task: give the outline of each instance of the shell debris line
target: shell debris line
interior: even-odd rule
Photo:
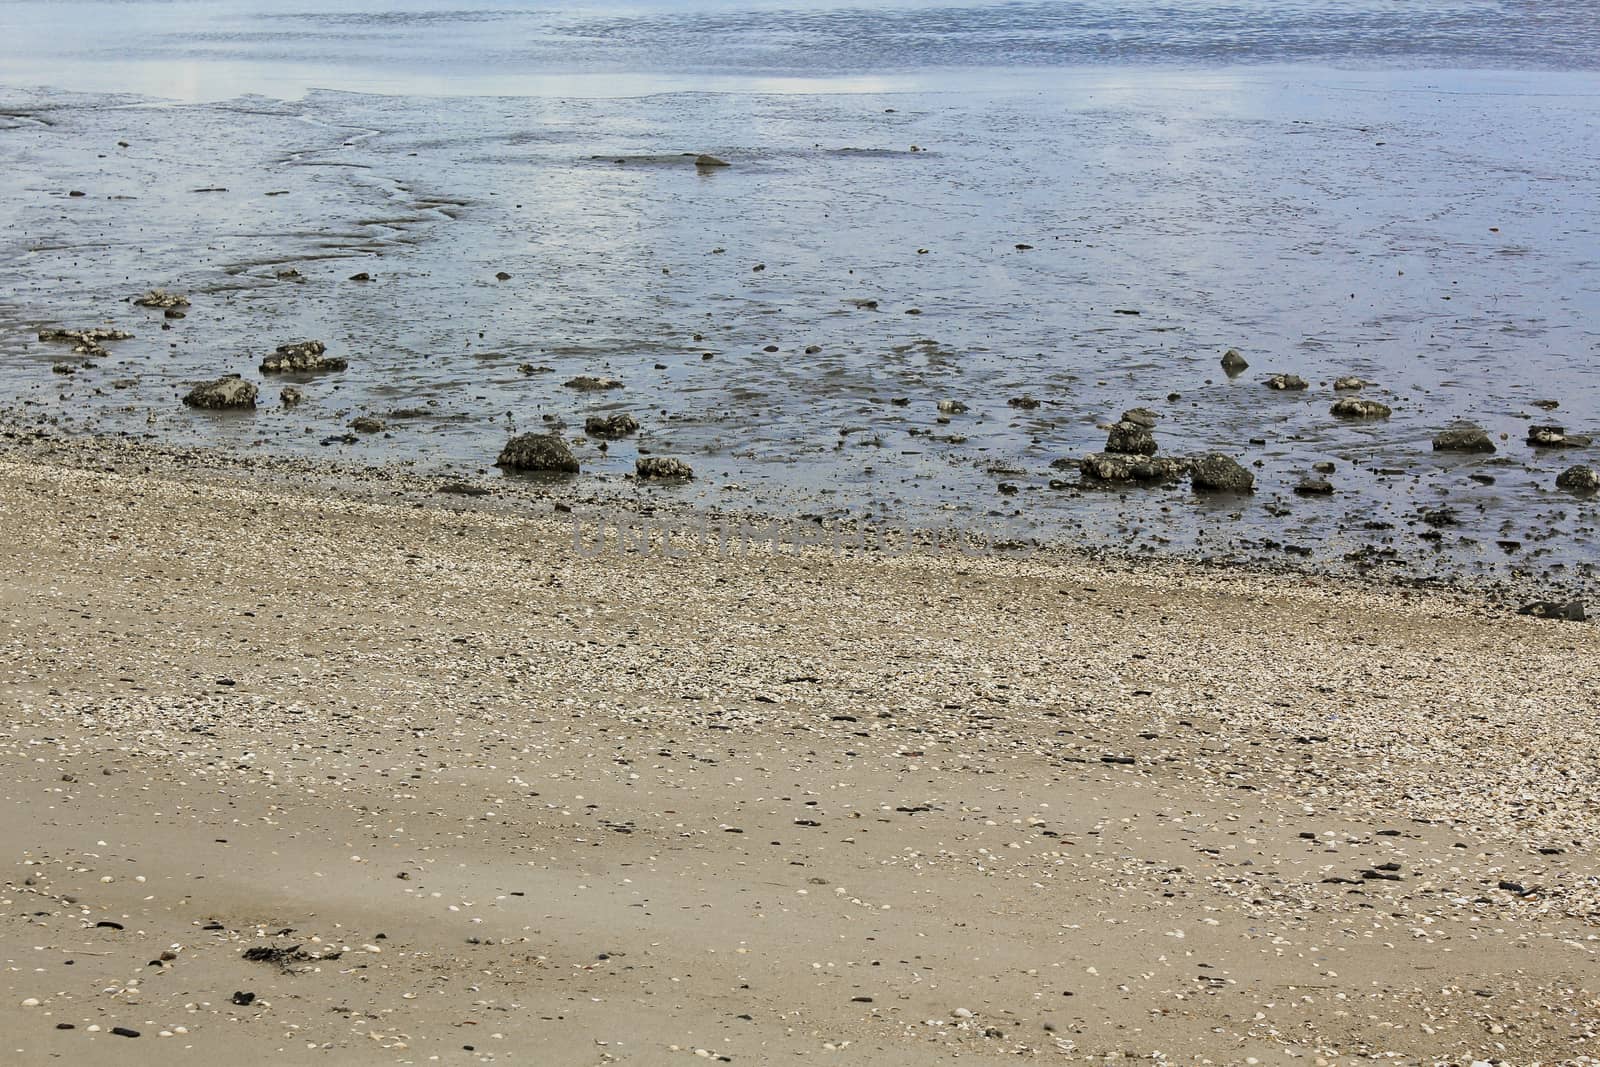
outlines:
[[[224,469],[129,442],[82,439],[43,457],[0,444],[0,754],[1,758],[0,1023],[6,1063],[844,1063],[1051,1062],[1580,1064],[1600,1055],[1600,807],[1595,804],[1597,643],[1590,623],[1513,613],[1467,594],[1165,561],[1127,562],[1052,551],[1022,557],[784,551],[740,555],[575,551],[572,518],[585,508],[569,478],[528,482],[519,496],[382,468],[308,474],[284,461]]]

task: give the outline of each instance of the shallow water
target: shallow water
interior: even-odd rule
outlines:
[[[59,5],[130,22],[115,50],[69,33],[71,61],[44,90],[6,89],[0,104],[0,398],[16,417],[200,443],[472,471],[486,467],[509,432],[625,409],[645,424],[638,441],[578,445],[585,485],[624,487],[638,447],[687,457],[702,477],[675,497],[740,508],[981,525],[1057,540],[1231,556],[1278,555],[1286,543],[1336,565],[1350,552],[1408,574],[1569,575],[1594,563],[1595,502],[1555,491],[1555,474],[1595,452],[1539,452],[1521,444],[1530,420],[1600,431],[1600,390],[1590,369],[1600,338],[1598,89],[1570,41],[1586,17],[1576,6],[1436,4],[1402,49],[1392,4],[1307,4],[1263,22],[1261,5],[1023,5],[796,14],[658,4],[554,16],[485,3],[472,13],[390,3],[330,16],[144,3]],[[1051,461],[1101,448],[1104,423],[1135,404],[1156,409],[1164,453],[1220,449],[1259,465],[1254,499],[1198,503],[1184,487],[1120,493],[1053,488]],[[195,414],[176,403],[190,382],[232,371],[250,378],[267,350],[300,337],[321,337],[352,369],[306,381],[304,406],[282,412],[272,376],[252,417]],[[53,374],[70,349],[33,339],[38,326],[104,323],[135,330],[92,369]],[[1368,377],[1392,418],[1355,425],[1330,417],[1333,377]],[[1428,439],[1458,417],[1507,436],[1496,458],[1439,456]],[[157,284],[191,294],[188,318],[171,323],[124,300]],[[1321,459],[1336,462],[1334,498],[1299,498],[1291,488]],[[204,98],[220,83],[272,94],[173,105],[107,91]],[[358,413],[387,417],[389,434],[325,446]],[[613,95],[638,84],[660,91],[714,76],[739,91]],[[559,384],[583,372],[619,377],[624,389],[583,395]],[[1282,370],[1310,380],[1306,393],[1272,393],[1261,379]],[[309,87],[403,89],[408,80],[451,97],[325,91]],[[1230,381],[1217,360],[1231,346],[1252,366]],[[683,153],[712,152],[734,165],[698,171]],[[1459,524],[1435,529],[1418,516],[1447,504]],[[1574,69],[1427,70],[1433,64]],[[35,4],[1,4],[10,27]],[[939,422],[943,397],[971,410]],[[1111,26],[1120,51],[1089,48]],[[1535,37],[1561,28],[1534,63]],[[1394,47],[1363,53],[1374,33]]]

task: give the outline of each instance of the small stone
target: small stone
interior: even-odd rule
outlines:
[[[21,1006],[27,1008],[38,1007],[41,1003],[40,998],[30,997],[21,1001]]]
[[[1359,377],[1351,376],[1345,376],[1334,380],[1333,388],[1340,391],[1359,390],[1373,383]]]
[[[1147,455],[1154,455],[1158,449],[1157,443],[1152,433],[1143,425],[1128,421],[1122,421],[1110,426],[1105,451],[1111,453]]]
[[[500,281],[504,282],[512,279],[513,276],[509,273],[504,271],[500,271],[496,273],[495,278]]]
[[[731,166],[728,162],[709,154],[701,154],[696,156],[693,164],[698,168],[718,168]]]
[[[299,388],[292,386],[285,386],[280,392],[280,401],[282,406],[286,408],[291,408],[302,402],[303,398],[303,393]]]
[[[1040,401],[1028,395],[1024,395],[1010,398],[1007,402],[1009,406],[1020,409],[1027,410],[1037,409],[1040,405]]]
[[[309,340],[280,345],[262,361],[259,369],[264,373],[311,373],[346,370],[349,362],[342,358],[325,356],[326,347],[321,341]]]
[[[1243,356],[1235,349],[1229,348],[1221,358],[1221,365],[1226,373],[1231,377],[1243,372],[1249,365]]]
[[[948,399],[944,399],[937,402],[937,410],[942,413],[947,414],[960,414],[968,411],[967,405],[959,400]]]
[[[114,1035],[129,1038],[137,1038],[141,1036],[140,1031],[126,1027],[116,1026],[111,1029],[110,1033]]]
[[[387,425],[380,419],[369,416],[361,416],[356,418],[350,423],[350,427],[360,433],[370,434],[384,431]]]
[[[1293,488],[1295,493],[1301,495],[1331,495],[1334,491],[1333,485],[1324,478],[1304,478]]]
[[[257,997],[253,992],[237,991],[232,994],[231,1001],[234,1005],[241,1006],[248,1006],[252,1004]]]
[[[367,272],[360,272],[349,277],[349,280],[355,282],[368,282],[372,280],[371,275]]]
[[[190,305],[189,299],[183,294],[169,292],[162,289],[151,289],[140,296],[133,298],[132,302],[138,306],[161,309],[173,309]]]
[[[1303,390],[1308,388],[1308,384],[1303,378],[1293,374],[1276,374],[1267,379],[1266,383],[1270,389],[1281,391],[1290,390]]]

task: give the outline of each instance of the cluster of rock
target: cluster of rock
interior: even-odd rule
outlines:
[[[689,479],[693,477],[693,471],[689,464],[679,459],[667,457],[648,456],[637,458],[635,466],[636,477],[642,480],[673,479]]]
[[[580,375],[562,383],[566,387],[581,391],[600,391],[620,388],[623,384],[620,380],[613,378],[588,375]]]
[[[1471,453],[1492,453],[1496,451],[1496,447],[1490,435],[1480,427],[1470,423],[1459,423],[1434,436],[1432,443],[1433,449],[1437,451]]]
[[[1334,417],[1350,419],[1379,419],[1389,417],[1392,413],[1391,407],[1374,400],[1350,397],[1346,397],[1336,401],[1329,410]]]
[[[73,353],[100,357],[109,356],[109,351],[103,347],[103,342],[111,342],[132,339],[134,335],[127,331],[105,328],[93,328],[77,330],[58,328],[48,328],[39,331],[37,337],[42,342],[71,342],[74,346]]]
[[[1092,483],[1157,485],[1174,482],[1187,475],[1196,492],[1253,492],[1254,475],[1229,456],[1214,452],[1192,459],[1157,456],[1158,446],[1153,432],[1158,416],[1144,407],[1124,411],[1119,420],[1108,428],[1108,437],[1104,452],[1086,455],[1077,464],[1082,477]]]
[[[131,299],[136,306],[167,310],[190,306],[190,302],[187,296],[157,288]]]
[[[309,340],[281,345],[265,358],[260,367],[262,373],[310,373],[347,370],[348,362],[344,358],[325,356],[326,347],[322,341]]]
[[[1528,445],[1541,448],[1585,448],[1592,445],[1592,439],[1589,435],[1569,434],[1562,425],[1533,425],[1528,430],[1526,441]]]

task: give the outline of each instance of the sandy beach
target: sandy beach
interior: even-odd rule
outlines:
[[[1017,560],[929,556],[581,557],[549,503],[483,511],[399,478],[291,485],[179,471],[153,453],[82,445],[50,462],[12,447],[0,457],[0,743],[5,819],[0,1027],[8,1063],[931,1063],[1023,1057],[1187,1063],[1592,1063],[1600,1051],[1600,885],[1594,800],[1596,640],[1592,626],[1521,618],[1466,596],[1154,562],[1136,567],[1061,554]]]

